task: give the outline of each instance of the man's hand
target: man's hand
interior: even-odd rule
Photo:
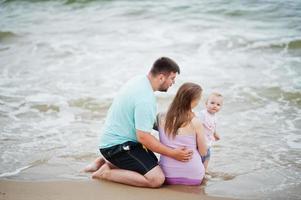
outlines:
[[[159,142],[157,138],[156,138],[152,135],[150,133],[138,130],[137,130],[136,134],[137,136],[137,140],[147,148],[154,152],[173,158],[180,161],[185,162],[189,161],[192,157],[193,150],[189,150],[185,147],[182,147],[174,149],[171,148]]]
[[[188,149],[185,147],[179,147],[181,148],[177,148],[173,150],[173,154],[172,158],[176,159],[176,160],[184,162],[188,162],[192,157],[193,151]]]

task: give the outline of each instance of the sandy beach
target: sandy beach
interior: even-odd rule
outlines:
[[[0,199],[3,200],[43,200],[47,199],[64,200],[68,199],[77,200],[86,199],[88,200],[101,199],[120,200],[118,199],[139,200],[143,199],[146,200],[163,199],[178,200],[188,199],[192,200],[196,199],[209,200],[226,200],[227,198],[205,196],[202,187],[176,186],[164,186],[158,189],[138,188],[110,182],[97,180],[75,181],[24,181],[0,180]]]
[[[142,1],[124,0],[105,1],[85,0],[0,0],[0,188],[0,200],[7,199],[125,199],[180,200],[233,198],[240,199],[271,199],[275,200],[292,199],[301,199],[301,0],[281,1],[277,0],[261,1],[220,0],[158,1],[146,0]],[[121,87],[136,75],[146,75],[155,60],[162,56],[170,57],[179,64],[181,71],[174,84],[167,92],[156,92],[158,112],[166,112],[179,87],[186,82],[198,83],[203,89],[203,96],[196,111],[204,110],[208,94],[219,91],[224,97],[223,109],[217,114],[217,132],[222,139],[213,143],[206,184],[197,187],[165,186],[158,189],[137,188],[91,179],[91,174],[79,172],[100,155],[98,147],[108,110]]]

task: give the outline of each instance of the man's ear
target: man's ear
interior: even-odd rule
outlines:
[[[164,82],[166,77],[165,76],[164,74],[159,74],[159,78],[158,76],[160,83]]]

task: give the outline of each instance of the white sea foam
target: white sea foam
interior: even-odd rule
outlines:
[[[25,170],[31,167],[32,166],[26,166],[19,168],[14,171],[10,172],[7,172],[0,174],[0,178],[9,177],[18,175],[18,174],[24,170]]]

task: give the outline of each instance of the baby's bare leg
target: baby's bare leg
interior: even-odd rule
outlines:
[[[209,162],[209,159],[206,159],[203,164],[205,169],[205,173],[209,172],[207,170]]]

